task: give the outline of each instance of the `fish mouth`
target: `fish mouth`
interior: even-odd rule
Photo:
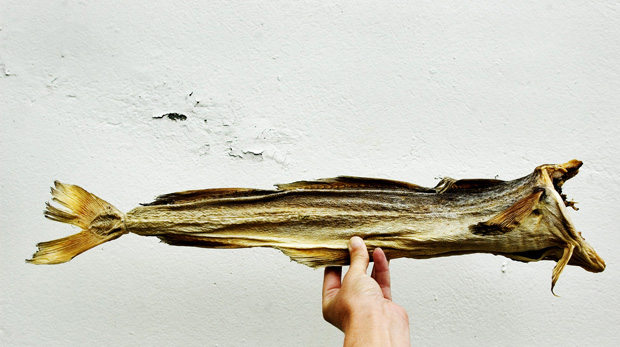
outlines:
[[[556,191],[560,196],[565,206],[573,208],[575,210],[577,210],[576,205],[575,207],[576,202],[568,199],[566,195],[562,192],[562,187],[565,182],[575,176],[579,173],[579,169],[584,163],[580,161],[574,159],[566,163],[558,165],[544,165],[538,168],[547,169],[547,173],[552,182],[553,186]]]
[[[586,271],[597,273],[605,270],[606,266],[605,262],[583,238],[581,238],[581,243],[580,247],[576,249],[572,257],[569,262],[570,265],[574,265],[582,267]]]

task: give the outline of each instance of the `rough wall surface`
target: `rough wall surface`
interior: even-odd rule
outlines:
[[[571,213],[574,223],[607,263],[607,271],[595,275],[569,266],[557,286],[558,299],[549,293],[552,262],[522,264],[488,254],[425,260],[400,259],[392,262],[394,297],[410,314],[413,345],[596,346],[615,345],[620,338],[617,294],[620,235],[618,228],[620,105],[620,4],[616,1],[478,1],[373,1],[336,3],[281,1],[0,1],[0,274],[0,346],[338,346],[343,335],[322,320],[320,308],[321,271],[311,270],[270,249],[210,250],[166,246],[155,239],[129,235],[98,247],[61,266],[25,265],[37,242],[65,236],[75,229],[43,219],[42,212],[53,179],[79,184],[125,211],[162,193],[190,189],[234,186],[267,188],[276,183],[346,174],[394,178],[432,187],[439,176],[516,178],[529,173],[536,165],[578,159],[585,162],[580,174],[566,184],[565,192],[579,203],[580,211]]]

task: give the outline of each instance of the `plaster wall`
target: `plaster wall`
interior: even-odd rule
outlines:
[[[580,174],[565,185],[565,192],[579,203],[580,211],[570,213],[575,225],[607,262],[608,270],[598,275],[567,267],[556,288],[559,299],[549,293],[552,262],[523,264],[487,254],[424,260],[400,259],[391,263],[394,299],[410,313],[412,345],[611,346],[620,340],[618,227],[620,107],[620,3],[616,1],[367,1],[355,2],[239,1],[0,1],[0,346],[338,346],[343,334],[322,320],[320,305],[322,271],[307,268],[270,249],[213,250],[166,246],[155,239],[128,234],[59,266],[33,266],[24,262],[34,251],[36,242],[63,237],[78,230],[43,218],[42,211],[54,179],[79,185],[126,211],[163,193],[213,187],[269,187],[275,183],[340,175],[385,177],[433,187],[439,176],[512,179],[528,174],[536,165],[579,159],[585,162]],[[156,118],[169,113],[184,114],[185,119]]]

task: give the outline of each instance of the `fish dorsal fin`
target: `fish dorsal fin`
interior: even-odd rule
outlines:
[[[141,204],[144,206],[165,205],[191,203],[205,200],[209,200],[229,198],[252,197],[271,194],[277,192],[273,190],[267,190],[244,188],[217,188],[213,189],[193,190],[165,194],[158,196],[152,203]]]
[[[434,192],[435,190],[406,182],[384,179],[347,176],[340,176],[333,178],[327,178],[310,181],[300,181],[284,184],[280,184],[276,185],[279,190],[268,190],[245,188],[221,188],[198,190],[192,190],[159,195],[153,202],[142,204],[144,206],[166,205],[177,204],[192,203],[205,200],[209,200],[231,198],[256,197],[272,194],[280,191],[308,189],[392,189],[413,191],[420,192]]]
[[[441,193],[451,192],[461,190],[472,190],[489,188],[505,183],[505,181],[496,179],[464,179],[456,180],[449,177],[445,177],[438,183],[434,189],[436,192]]]
[[[279,190],[319,189],[389,189],[406,190],[420,192],[434,192],[434,190],[429,188],[424,187],[413,184],[407,182],[384,179],[349,176],[339,176],[332,178],[325,178],[312,181],[299,181],[291,183],[276,185]]]

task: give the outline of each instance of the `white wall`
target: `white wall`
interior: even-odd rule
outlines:
[[[315,2],[279,1],[1,1],[0,10],[0,220],[1,224],[0,345],[9,346],[322,346],[342,344],[342,334],[322,320],[320,309],[322,271],[310,270],[272,249],[217,250],[174,247],[131,234],[87,252],[66,264],[51,267],[25,264],[38,242],[68,235],[76,229],[44,219],[42,213],[53,180],[79,184],[126,211],[162,193],[189,189],[238,186],[267,188],[276,183],[344,174],[395,178],[432,187],[442,175],[458,178],[495,177],[510,179],[525,175],[541,163],[560,163],[575,158],[585,161],[580,174],[565,185],[565,193],[579,202],[580,212],[570,212],[575,224],[606,262],[609,269],[597,275],[570,266],[555,287],[560,299],[549,293],[552,262],[522,264],[488,254],[425,260],[400,259],[392,262],[394,299],[410,312],[413,345],[608,346],[619,341],[618,325],[619,197],[620,21],[618,1],[414,1]],[[186,114],[186,121],[152,118],[170,112]]]

